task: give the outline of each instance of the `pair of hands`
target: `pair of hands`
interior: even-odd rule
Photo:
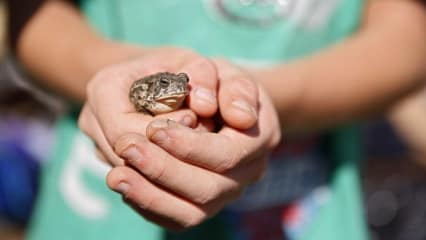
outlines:
[[[266,167],[268,153],[279,141],[281,136],[279,122],[274,107],[264,90],[252,80],[250,74],[224,60],[210,60],[188,50],[172,48],[151,49],[138,59],[104,68],[87,84],[87,99],[79,119],[79,126],[96,144],[99,157],[110,163],[114,167],[107,176],[107,183],[110,188],[122,194],[126,202],[147,219],[172,230],[185,229],[196,225],[218,212],[228,203],[238,198],[246,186],[258,180],[263,174]],[[128,91],[134,81],[148,75],[165,71],[174,73],[185,72],[190,78],[191,91],[186,104],[188,108],[154,117],[137,113],[128,98]],[[225,122],[217,132],[212,132],[215,126],[212,118],[218,111]]]

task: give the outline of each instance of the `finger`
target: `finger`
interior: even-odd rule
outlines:
[[[216,60],[220,82],[220,86],[218,94],[218,98],[221,115],[227,124],[238,129],[247,129],[254,126],[257,120],[258,114],[258,91],[256,83],[249,78],[242,70],[232,66],[228,63],[222,60]]]
[[[208,214],[205,211],[183,199],[177,197],[157,187],[143,177],[133,169],[126,167],[116,167],[110,171],[107,177],[107,183],[110,188],[120,193],[129,201],[134,203],[139,208],[146,211],[151,212],[171,220],[185,227],[189,227],[197,225],[206,218]]]
[[[169,119],[178,122],[183,125],[190,127],[195,127],[197,122],[197,117],[194,112],[188,109],[183,109],[165,114],[158,115],[154,117],[138,113],[117,114],[113,114],[113,111],[110,112],[106,111],[103,115],[99,115],[97,119],[103,119],[99,121],[102,130],[105,134],[106,139],[110,145],[114,145],[117,139],[122,135],[126,133],[136,133],[145,134],[147,125],[155,119]]]
[[[113,166],[107,159],[107,157],[103,154],[101,149],[96,145],[95,148],[96,146],[95,150],[95,154],[98,159],[108,164]]]
[[[100,159],[105,161],[114,166],[119,166],[124,164],[124,161],[116,155],[111,146],[110,146],[97,121],[89,107],[85,105],[82,110],[80,114],[78,123],[81,130],[94,141],[97,149],[96,154]]]
[[[240,132],[238,136],[234,135],[226,136],[228,135],[196,131],[178,124],[172,121],[160,120],[155,120],[148,125],[147,130],[147,137],[153,142],[177,158],[198,166],[218,172],[225,172],[248,160],[251,153],[251,149],[259,149],[254,147],[259,141],[252,140],[253,136]]]
[[[217,89],[218,81],[216,69],[214,63],[205,58],[198,56],[196,56],[184,65],[181,71],[187,73],[190,79],[189,83],[191,88],[190,95],[188,99],[188,104],[190,108],[199,115],[203,117],[210,117],[216,113],[218,107],[217,100]]]
[[[118,140],[114,150],[125,159],[128,164],[136,169],[140,172],[152,182],[166,189],[195,203],[204,205],[222,197],[227,193],[237,191],[240,187],[241,183],[235,180],[241,180],[226,177],[196,166],[186,163],[175,158],[140,134],[127,134]]]

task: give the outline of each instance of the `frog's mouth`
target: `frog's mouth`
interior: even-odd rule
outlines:
[[[157,99],[156,98],[156,102],[164,104],[169,106],[174,109],[176,109],[180,107],[184,100],[187,94],[183,92],[184,93],[175,94],[172,96],[164,97]]]

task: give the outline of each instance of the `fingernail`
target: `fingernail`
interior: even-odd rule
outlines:
[[[163,130],[158,130],[151,136],[151,140],[157,143],[159,143],[164,142],[167,138],[168,137],[166,132]]]
[[[161,119],[153,121],[150,125],[152,127],[161,129],[162,128],[167,128],[169,124],[169,120],[167,119]]]
[[[194,124],[193,118],[187,115],[185,116],[184,116],[182,120],[179,122],[185,126],[190,127],[192,127]]]
[[[116,187],[116,191],[121,192],[119,193],[125,194],[127,193],[130,187],[130,185],[124,182],[120,182],[118,186]]]
[[[236,100],[232,102],[232,104],[233,106],[239,108],[239,109],[244,111],[248,113],[257,119],[257,112],[253,106],[247,102],[243,100]]]
[[[194,93],[196,97],[212,104],[216,104],[216,97],[213,91],[210,90],[202,87],[200,87],[195,89],[195,93]]]
[[[133,146],[129,148],[122,153],[121,156],[127,160],[131,163],[135,163],[141,161],[143,157],[142,156],[142,155],[138,149],[135,147]]]

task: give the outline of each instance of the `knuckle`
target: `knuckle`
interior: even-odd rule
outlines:
[[[167,154],[163,156],[162,161],[155,161],[156,166],[157,165],[154,170],[147,173],[149,178],[154,181],[160,182],[164,179],[167,172],[167,166],[166,162],[168,158]]]
[[[240,160],[239,154],[233,153],[228,158],[224,158],[223,160],[219,162],[215,170],[219,172],[226,172],[236,167]]]
[[[122,132],[120,130],[113,127],[105,126],[105,136],[107,140],[111,145],[111,146],[115,146],[117,141],[120,137]]]
[[[243,90],[250,96],[255,96],[255,98],[258,98],[258,88],[255,82],[254,82],[250,79],[246,79],[244,87],[242,90]]]
[[[139,134],[133,133],[128,133],[118,137],[114,145],[113,144],[115,153],[121,154],[127,149],[132,146],[135,147],[142,147],[147,145],[149,141],[148,140],[145,136]]]
[[[204,190],[199,196],[195,201],[196,202],[199,204],[204,205],[211,203],[213,201],[218,198],[221,192],[217,182],[212,176],[210,180],[205,182],[207,186],[204,189]]]
[[[194,155],[195,157],[195,144],[184,144],[186,145],[182,145],[181,148],[182,154],[181,154],[184,160],[194,159],[193,158]],[[179,146],[178,144],[177,146]]]
[[[198,69],[203,69],[203,71],[210,75],[216,73],[216,68],[212,61],[204,57],[199,56],[197,57],[196,58],[195,63],[194,63]]]
[[[142,182],[138,182],[137,188],[135,187],[130,186],[130,188],[125,193],[121,193],[125,201],[127,201],[133,203],[139,208],[143,210],[154,211],[159,209],[157,209],[158,203],[162,200],[160,196],[156,194],[145,194],[141,193],[139,189],[146,189],[149,187],[147,182],[145,181],[140,181]]]
[[[121,137],[126,136],[131,133],[131,130],[127,128],[129,127],[127,125],[119,124],[122,123],[122,118],[118,117],[114,117],[116,118],[109,118],[108,120],[104,120],[104,122],[101,122],[99,126],[104,134],[110,146],[116,146],[117,142]]]
[[[258,89],[256,83],[254,83],[251,79],[246,76],[239,74],[232,76],[230,83],[229,81],[230,86],[229,89],[231,89],[236,92],[236,93],[244,96],[245,98],[250,99],[257,99],[258,97]]]
[[[200,140],[197,135],[192,132],[187,132],[180,128],[178,129],[168,129],[168,137],[167,141],[168,148],[173,149],[174,154],[179,158],[185,161],[189,161],[196,158],[197,154],[197,150],[199,147],[198,143]]]

